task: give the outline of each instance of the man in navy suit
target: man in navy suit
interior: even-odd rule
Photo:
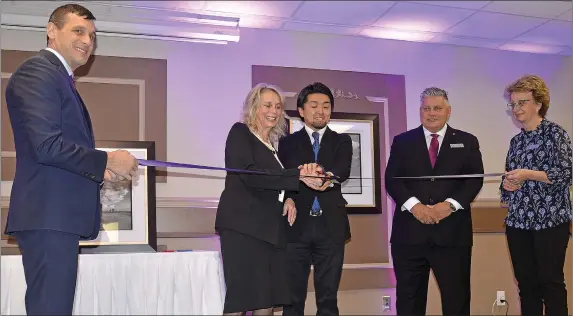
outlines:
[[[73,83],[73,71],[86,63],[92,52],[95,39],[94,17],[90,11],[80,5],[68,4],[56,9],[51,15],[47,27],[48,47],[26,61],[13,73],[6,87],[6,101],[15,142],[17,165],[11,194],[6,233],[16,236],[21,252],[27,286],[25,300],[27,314],[72,315],[78,264],[79,240],[97,238],[100,226],[100,209],[99,190],[103,181],[116,181],[122,179],[131,179],[138,167],[137,160],[126,151],[107,152],[96,150],[93,132],[89,115],[83,102]]]
[[[397,315],[426,315],[427,294],[430,270],[432,270],[440,290],[442,302],[442,315],[470,316],[471,286],[470,282],[471,256],[473,241],[471,210],[471,204],[483,186],[483,177],[450,179],[432,178],[425,180],[404,180],[396,177],[404,177],[477,174],[484,173],[482,157],[478,140],[474,135],[451,127],[447,122],[451,113],[451,108],[446,90],[434,87],[423,90],[420,99],[420,109],[421,125],[394,137],[385,174],[385,182],[388,193],[396,203],[390,242],[396,281],[396,301]]]

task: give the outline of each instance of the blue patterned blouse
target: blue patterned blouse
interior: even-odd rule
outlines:
[[[540,125],[534,131],[522,131],[511,139],[510,145],[506,159],[506,170],[525,169],[545,171],[552,184],[529,180],[525,181],[521,188],[513,192],[503,190],[503,181],[500,186],[502,202],[509,205],[508,215],[505,221],[506,226],[529,230],[540,230],[553,227],[572,220],[572,211],[569,187],[572,183],[572,162],[573,158],[570,139],[566,131],[560,126],[550,121],[543,119]]]

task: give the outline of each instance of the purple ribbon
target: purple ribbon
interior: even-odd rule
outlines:
[[[238,169],[218,167],[191,164],[171,162],[152,160],[138,159],[139,165],[143,166],[152,167],[166,167],[181,168],[192,169],[215,170],[224,171],[237,173],[250,174],[264,175],[273,176],[280,176],[280,174],[253,170]],[[304,176],[306,177],[319,178],[323,177],[317,176]],[[336,176],[333,178],[336,180]]]
[[[169,162],[153,160],[138,159],[139,164],[143,166],[154,167],[170,167],[179,168],[196,169],[213,170],[217,170],[233,172],[242,173],[256,174],[265,175],[277,175],[265,172],[252,170],[247,170],[227,168],[207,166],[201,165],[181,163]]]
[[[152,160],[138,159],[139,164],[143,166],[154,167],[168,167],[192,169],[217,170],[237,173],[265,175],[272,176],[280,176],[280,174],[266,172],[253,170],[249,170],[228,168],[208,166],[192,164],[181,163]],[[445,179],[468,178],[475,178],[498,177],[504,175],[504,173],[486,173],[482,174],[449,175],[421,176],[398,176],[393,178],[400,179]],[[339,183],[339,179],[336,175],[329,179]],[[373,178],[350,177],[347,179],[371,179]],[[305,177],[319,178],[323,178],[320,176],[307,176]],[[328,179],[328,176],[322,179]]]

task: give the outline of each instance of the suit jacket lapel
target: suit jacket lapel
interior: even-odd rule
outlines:
[[[320,142],[319,152],[318,153],[318,163],[320,164],[321,161],[324,161],[325,157],[329,157],[330,153],[328,149],[332,142],[332,131],[327,127],[324,133]]]
[[[89,114],[81,97],[79,93],[75,87],[73,80],[68,73],[65,67],[57,56],[51,52],[47,50],[41,50],[40,54],[44,56],[52,63],[57,66],[58,71],[68,79],[68,82],[73,91],[80,106],[83,114],[84,120],[84,124],[92,141],[93,144],[94,139],[93,130],[91,124],[91,120]]]
[[[91,122],[91,118],[83,100],[74,85],[74,91],[79,100],[81,104],[84,117],[86,125],[87,125],[88,131],[92,140],[92,142],[94,142],[94,138],[93,129]]]
[[[74,84],[73,79],[70,78],[70,84],[72,89],[81,108],[82,113],[84,118],[84,124],[93,143],[94,139],[93,130],[92,131],[91,120],[88,111],[81,97]]]
[[[302,129],[297,132],[296,131],[298,139],[299,137],[298,146],[304,159],[304,161],[314,161],[314,154],[311,141],[309,136],[306,131],[304,127]]]
[[[424,169],[428,171],[428,175],[432,171],[432,167],[429,154],[428,146],[426,140],[425,134],[424,133],[423,126],[418,127],[418,132],[416,136],[415,148],[414,149],[420,152],[418,156],[422,157]]]
[[[455,131],[452,127],[448,126],[447,130],[446,128],[446,133],[442,142],[438,155],[434,169],[436,169],[440,167],[440,165],[444,163],[443,161],[448,161],[450,154],[451,154],[450,145],[451,144],[453,139],[455,139]]]

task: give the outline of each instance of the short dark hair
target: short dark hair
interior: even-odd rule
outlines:
[[[304,108],[304,105],[307,101],[308,95],[317,93],[326,95],[329,97],[331,105],[331,109],[335,108],[334,107],[334,97],[332,91],[324,84],[320,82],[315,82],[303,88],[298,95],[297,100],[297,108]]]
[[[91,11],[84,7],[80,5],[76,4],[65,4],[55,9],[51,14],[49,18],[49,23],[53,23],[59,30],[64,26],[67,21],[67,14],[70,13],[77,15],[84,18],[84,19],[93,21],[97,19],[95,17]],[[49,39],[47,36],[47,40],[49,43]]]

